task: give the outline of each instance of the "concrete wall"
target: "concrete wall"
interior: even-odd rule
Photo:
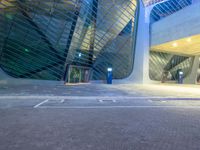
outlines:
[[[161,20],[152,24],[151,35],[151,46],[159,45],[167,42],[194,35],[200,34],[200,3],[196,2],[196,3],[181,10]]]

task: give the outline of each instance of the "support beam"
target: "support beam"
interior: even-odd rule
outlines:
[[[149,78],[149,40],[149,21],[148,16],[151,14],[145,14],[145,8],[143,5],[141,0],[139,0],[138,6],[139,8],[137,16],[138,18],[136,27],[137,25],[138,29],[137,27],[136,42],[136,46],[132,48],[135,49],[134,60],[134,66],[131,75],[127,78],[123,80],[117,80],[113,82],[117,83],[130,83],[128,84],[137,83],[142,83],[140,84],[151,82]],[[133,42],[135,42],[134,40]]]

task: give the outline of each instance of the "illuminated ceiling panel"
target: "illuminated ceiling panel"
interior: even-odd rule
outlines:
[[[162,52],[170,53],[182,55],[190,55],[188,56],[195,55],[200,55],[200,47],[199,49],[200,45],[200,35],[196,35],[194,36],[193,36],[181,39],[174,41],[170,41],[170,42],[155,46],[151,47],[151,51],[155,51]]]

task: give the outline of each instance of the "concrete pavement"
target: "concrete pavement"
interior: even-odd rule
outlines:
[[[40,85],[30,86],[32,85],[21,86],[1,87],[0,92],[0,150],[78,150],[198,150],[200,146],[200,137],[199,133],[200,129],[200,106],[199,87],[167,85],[119,85],[85,84],[81,85],[63,86],[64,85],[51,86]]]

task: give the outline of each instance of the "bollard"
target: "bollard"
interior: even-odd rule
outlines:
[[[112,68],[108,68],[107,71],[107,84],[112,84]]]
[[[183,73],[182,69],[178,69],[180,70],[177,70],[178,78],[178,84],[183,84],[184,73]]]

